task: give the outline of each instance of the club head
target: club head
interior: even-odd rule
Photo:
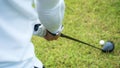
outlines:
[[[112,41],[108,41],[103,45],[102,52],[107,53],[109,53],[113,51],[115,47],[113,42]]]

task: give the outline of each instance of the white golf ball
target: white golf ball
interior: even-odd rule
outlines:
[[[104,40],[100,40],[99,44],[100,42],[100,45],[104,45],[105,41]]]

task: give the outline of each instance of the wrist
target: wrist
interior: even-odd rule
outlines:
[[[61,25],[58,30],[54,32],[49,32],[51,31],[47,30],[48,33],[54,36],[55,36],[59,35],[62,31],[63,29],[63,25]]]
[[[47,30],[47,32],[53,36],[55,36],[59,35],[59,32],[55,33],[51,33],[51,32]]]

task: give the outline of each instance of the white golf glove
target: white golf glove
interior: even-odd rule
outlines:
[[[34,26],[34,30],[33,34],[38,36],[43,37],[46,35],[46,31],[45,27],[41,24],[37,24]]]

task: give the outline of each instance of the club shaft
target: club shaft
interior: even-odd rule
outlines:
[[[90,44],[79,40],[66,35],[62,34],[61,33],[61,37],[65,38],[78,42],[92,47],[97,49],[102,50],[102,49],[94,46]]]

